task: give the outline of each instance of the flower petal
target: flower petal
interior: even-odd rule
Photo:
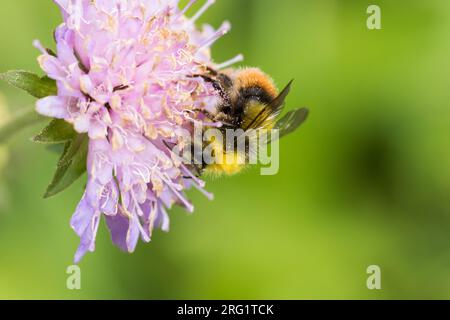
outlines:
[[[67,109],[67,103],[68,103],[67,99],[63,97],[54,96],[50,96],[41,99],[37,101],[36,106],[36,111],[42,115],[59,119],[66,119],[69,115]]]

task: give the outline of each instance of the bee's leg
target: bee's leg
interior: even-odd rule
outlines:
[[[206,68],[209,74],[210,74],[214,76],[218,76],[219,72],[214,69],[210,67],[206,66]]]
[[[180,159],[190,163],[189,164],[193,167],[195,171],[195,175],[193,175],[197,178],[199,178],[201,177],[203,168],[201,166],[199,169],[199,165],[198,165],[194,163],[193,162],[181,157]],[[164,145],[165,145],[170,152],[174,152],[172,150],[172,148],[166,140],[163,140]],[[192,177],[187,176],[183,176],[184,179],[192,179]]]
[[[200,168],[196,165],[193,165],[193,167],[195,171],[194,177],[197,178],[201,178],[202,173]],[[184,179],[195,179],[191,176],[183,176]]]
[[[195,109],[192,111],[201,113],[209,119],[213,121],[216,121],[216,115],[215,115],[210,112],[206,110],[199,109]]]
[[[194,171],[195,171],[195,175],[193,172],[191,172],[192,176],[183,176],[184,179],[188,179],[201,178],[201,177],[203,173],[203,165],[199,165],[197,164],[191,163],[191,165]]]
[[[199,168],[199,166],[195,165],[194,166],[196,173],[196,177],[199,178],[201,177],[203,172],[202,173],[203,169],[203,165],[202,168]]]
[[[192,180],[195,178],[194,177],[189,176],[182,176],[182,178],[188,180]],[[197,174],[195,175],[194,175],[196,179],[197,177],[197,179],[202,177],[200,176],[202,175]]]
[[[227,74],[219,72],[214,69],[210,67],[206,66],[206,71],[207,69],[208,74],[216,79],[215,81],[219,82],[221,87],[225,90],[223,91],[229,90],[232,86],[233,88],[233,82],[229,76]]]
[[[205,82],[210,83],[211,83],[214,89],[219,92],[219,94],[223,100],[228,101],[230,100],[229,96],[223,86],[220,80],[214,79],[211,77],[207,75],[194,75],[190,77],[198,77],[202,78]]]
[[[215,90],[219,91],[219,93],[224,94],[225,94],[225,91],[222,86],[220,82],[220,81],[217,80],[205,75],[199,75],[199,77],[200,77],[207,82],[212,84]]]

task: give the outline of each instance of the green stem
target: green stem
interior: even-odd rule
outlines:
[[[48,119],[40,115],[32,108],[28,109],[28,108],[18,112],[10,117],[4,124],[0,125],[0,144],[7,142],[13,135],[17,133],[21,130],[31,125],[39,123]]]

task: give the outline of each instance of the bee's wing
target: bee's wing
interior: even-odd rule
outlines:
[[[246,130],[252,128],[263,128],[264,124],[273,119],[277,118],[281,113],[283,109],[285,102],[286,98],[290,92],[293,81],[292,79],[288,84],[277,97],[260,112],[247,127]]]
[[[288,112],[284,117],[277,121],[276,125],[275,125],[274,129],[279,130],[279,138],[287,135],[293,132],[299,128],[307,119],[310,111],[306,108],[301,109],[296,109]],[[269,143],[273,141],[273,137],[267,142]]]
[[[284,105],[284,103],[287,97],[290,92],[292,85],[292,84],[294,80],[291,80],[288,84],[282,91],[270,104],[271,108],[275,111],[281,112],[282,109]]]

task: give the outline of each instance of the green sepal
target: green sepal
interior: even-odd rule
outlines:
[[[45,144],[59,144],[64,143],[73,139],[77,134],[72,125],[65,121],[60,119],[55,119],[50,122],[48,126],[43,129],[40,133],[31,139],[35,142]]]
[[[56,81],[51,79],[46,76],[40,77],[36,74],[25,71],[17,70],[9,71],[4,73],[0,73],[0,79],[15,87],[23,90],[27,92],[31,95],[37,98],[43,98],[49,96],[53,96],[57,95],[57,90]]]
[[[62,155],[59,160],[55,174],[52,181],[48,187],[46,192],[43,198],[49,198],[63,191],[71,185],[86,172],[87,164],[88,147],[89,139],[86,134],[78,134],[69,141],[65,143],[65,147]]]
[[[62,154],[64,152],[66,143],[63,143],[59,144],[50,144],[46,146],[46,150],[47,150],[52,153],[58,154]]]

